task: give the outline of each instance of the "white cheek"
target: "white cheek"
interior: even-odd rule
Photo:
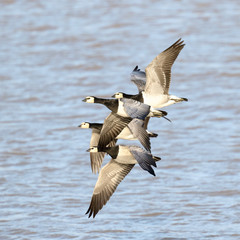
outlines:
[[[93,153],[99,152],[98,151],[98,149],[96,148],[91,148],[90,152]]]
[[[94,99],[89,99],[88,98],[87,103],[94,103]]]

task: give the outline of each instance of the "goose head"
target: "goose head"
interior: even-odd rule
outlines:
[[[98,152],[98,147],[96,146],[92,146],[94,147],[90,147],[87,151],[87,152],[94,153]]]
[[[173,101],[175,103],[184,101],[188,101],[188,99],[186,98],[178,97],[174,95],[170,95],[169,98],[169,100]]]
[[[87,96],[86,98],[81,101],[89,103],[94,103],[95,101],[95,97],[91,96]]]
[[[118,93],[115,93],[112,97],[119,99],[124,97],[124,93],[120,92],[116,92]]]
[[[90,128],[90,123],[88,122],[84,122],[80,124],[79,127],[82,128]]]

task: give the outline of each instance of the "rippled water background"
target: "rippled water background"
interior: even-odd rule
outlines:
[[[188,0],[176,1],[79,1],[1,0],[0,5],[0,192],[0,239],[205,239],[240,239],[240,105],[240,6],[237,0],[223,1],[192,1]],[[160,134],[158,138],[152,140],[152,152],[157,156],[161,156],[162,160],[155,171],[157,176],[153,177],[136,166],[120,185],[114,195],[94,219],[89,219],[85,215],[97,177],[91,173],[88,153],[84,150],[88,149],[91,132],[76,127],[83,121],[101,122],[109,111],[102,106],[85,104],[81,100],[88,95],[109,97],[117,91],[136,93],[136,87],[129,81],[129,74],[136,64],[143,69],[160,52],[176,41],[181,36],[186,44],[174,65],[170,92],[179,96],[189,98],[189,102],[174,105],[164,109],[168,111],[172,123],[159,119],[151,119],[149,129]]]

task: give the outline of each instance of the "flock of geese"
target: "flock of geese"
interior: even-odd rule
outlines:
[[[169,89],[171,77],[171,68],[178,55],[185,45],[180,38],[175,43],[155,57],[151,63],[146,67],[145,72],[140,70],[137,65],[131,73],[131,81],[136,84],[138,90],[138,94],[132,95],[121,92],[114,94],[112,99],[105,99],[92,96],[86,97],[83,101],[87,103],[96,103],[105,105],[111,112],[106,118],[103,123],[96,123],[84,122],[78,127],[85,128],[92,128],[92,134],[89,148],[92,173],[100,172],[94,189],[89,208],[86,213],[90,217],[94,218],[111,197],[119,184],[137,163],[144,170],[155,176],[155,173],[152,167],[156,167],[156,162],[162,158],[151,155],[151,148],[150,137],[157,137],[156,133],[149,132],[147,129],[150,117],[166,118],[167,112],[157,109],[188,100],[184,98],[169,94]],[[133,145],[116,145],[117,139],[138,140],[144,148]],[[105,153],[109,154],[112,158],[102,169],[101,167]]]

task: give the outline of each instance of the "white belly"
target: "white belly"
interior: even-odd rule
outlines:
[[[119,151],[117,159],[114,160],[116,161],[123,164],[136,164],[137,162],[129,150],[130,149],[126,146],[121,146],[121,144],[119,147]]]
[[[144,101],[144,103],[153,107],[154,108],[161,108],[172,104],[173,103],[169,104],[168,105],[169,95],[162,94],[156,95],[149,95],[144,92],[142,92]]]
[[[122,131],[116,138],[119,139],[132,140],[136,140],[136,137],[135,139],[132,133],[128,127],[125,127]]]

